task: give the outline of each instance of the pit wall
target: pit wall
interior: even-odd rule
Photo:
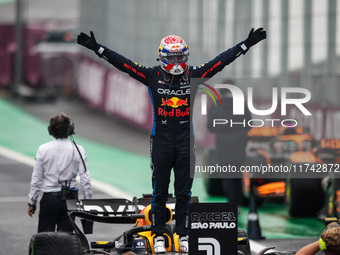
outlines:
[[[42,73],[41,58],[40,54],[34,53],[32,50],[35,45],[42,40],[46,33],[46,29],[41,25],[31,25],[23,28],[23,58],[22,65],[23,75],[22,79],[24,83],[34,88],[41,86]],[[14,80],[15,52],[16,52],[15,35],[15,28],[13,24],[2,24],[0,27],[0,88],[7,87],[12,85]]]

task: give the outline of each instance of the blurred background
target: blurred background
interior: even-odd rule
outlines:
[[[145,169],[144,174],[139,173],[137,180],[149,180],[148,152],[149,148],[148,139],[152,124],[152,108],[147,89],[125,74],[120,72],[99,58],[92,52],[76,44],[76,37],[79,32],[94,33],[98,42],[145,66],[156,66],[157,51],[160,40],[168,34],[180,35],[190,47],[190,65],[200,65],[212,59],[221,52],[246,39],[251,28],[265,27],[268,38],[254,47],[246,54],[219,73],[214,82],[219,82],[226,78],[234,80],[236,85],[243,89],[253,86],[257,106],[267,107],[272,99],[272,87],[303,87],[311,92],[312,98],[306,107],[314,116],[306,118],[293,109],[288,109],[287,118],[297,119],[316,139],[327,138],[340,138],[339,64],[340,46],[340,4],[335,0],[189,0],[185,1],[131,0],[0,0],[0,100],[2,110],[0,144],[33,157],[39,143],[48,138],[47,131],[45,136],[39,138],[51,115],[62,110],[70,114],[79,125],[79,132],[85,139],[79,138],[82,144],[87,145],[89,155],[94,155],[90,164],[98,170],[92,174],[98,180],[106,181],[130,192],[134,184],[124,184],[122,180],[129,178],[128,173],[122,174],[127,167]],[[315,226],[308,235],[316,235],[323,225],[316,222],[291,222],[285,227],[278,226],[273,228],[273,221],[278,222],[276,218],[268,221],[265,230],[276,236],[278,232],[284,232],[284,236],[305,236],[304,224]],[[213,146],[205,124],[196,129],[198,146]],[[284,207],[269,208],[268,220],[274,212],[285,219]],[[116,164],[120,178],[112,172],[112,160],[117,160],[125,158],[125,163]],[[132,194],[137,195],[151,185],[139,182]],[[198,184],[195,188],[203,199],[209,198],[202,185]],[[40,118],[33,123],[25,117],[26,111]],[[99,149],[98,144],[92,144],[86,138],[110,146]],[[21,128],[20,134],[14,132],[10,124],[14,119],[15,128]],[[136,154],[122,155],[116,148]],[[247,221],[245,214],[239,217],[242,223]],[[21,145],[26,138],[31,144]],[[125,166],[135,160],[136,164]],[[37,134],[33,134],[32,129],[37,130]],[[103,160],[104,155],[111,160]]]
[[[322,121],[331,121],[330,127],[337,124],[330,119],[338,118],[339,112],[335,111],[339,105],[338,95],[340,94],[338,57],[340,53],[339,15],[340,7],[336,0],[321,1],[313,0],[288,1],[284,0],[262,0],[250,1],[218,0],[206,1],[202,0],[174,1],[135,1],[83,0],[59,1],[19,0],[15,1],[1,0],[0,19],[0,86],[2,93],[11,92],[25,96],[36,97],[45,97],[54,100],[60,96],[75,96],[81,98],[93,107],[109,114],[123,119],[145,130],[149,130],[152,122],[151,108],[146,89],[124,74],[118,72],[90,51],[75,44],[76,35],[80,31],[87,32],[94,31],[98,42],[141,64],[148,66],[156,65],[157,50],[160,39],[169,34],[177,34],[185,39],[190,48],[190,65],[198,65],[208,61],[218,54],[246,38],[251,28],[264,27],[268,33],[268,38],[249,51],[245,57],[240,58],[217,76],[234,79],[240,88],[249,86],[249,82],[242,81],[237,83],[237,79],[253,78],[252,82],[262,83],[254,92],[255,99],[271,100],[271,87],[290,86],[303,87],[311,91],[315,111],[323,117]],[[313,133],[319,136],[335,137],[340,135],[332,127],[317,128],[310,124]],[[134,114],[143,111],[149,114]]]

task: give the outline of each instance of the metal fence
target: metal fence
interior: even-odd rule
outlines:
[[[301,86],[310,90],[313,96],[311,101],[339,105],[338,98],[340,91],[337,80],[339,73],[338,56],[340,52],[338,18],[340,11],[340,7],[336,0],[321,1],[317,0],[190,0],[183,1],[179,0],[168,1],[162,0],[81,0],[80,5],[80,30],[85,31],[93,30],[99,42],[135,61],[142,65],[152,66],[156,64],[157,50],[161,38],[169,34],[177,34],[184,38],[190,49],[190,65],[197,65],[208,61],[224,50],[245,39],[252,27],[264,27],[268,34],[268,39],[257,45],[245,55],[226,68],[219,76],[233,78],[270,77],[275,79],[273,86]],[[318,83],[319,77],[326,78],[328,82]],[[299,82],[295,84],[291,83],[290,77]]]

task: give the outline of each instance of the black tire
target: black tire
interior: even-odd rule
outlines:
[[[238,228],[238,238],[242,238],[245,237],[246,241],[238,244],[238,250],[243,252],[244,254],[245,255],[251,255],[250,245],[249,243],[249,239],[247,234],[245,230]]]
[[[31,239],[29,247],[29,255],[80,255],[82,254],[80,242],[76,235],[68,233],[60,232],[42,232],[34,235]]]
[[[302,178],[288,178],[286,184],[286,204],[288,211],[289,215],[293,217],[313,217],[322,209],[324,202],[324,192],[321,185],[321,179],[317,178],[308,178],[310,179]]]

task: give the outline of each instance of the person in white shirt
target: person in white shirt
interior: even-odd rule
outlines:
[[[49,133],[55,138],[51,141],[39,146],[36,154],[35,163],[32,175],[30,188],[28,208],[28,215],[32,217],[36,210],[36,206],[40,190],[43,194],[40,203],[40,207],[38,227],[38,232],[53,232],[55,231],[72,232],[73,230],[67,215],[66,199],[78,199],[78,193],[76,176],[80,174],[80,181],[83,193],[85,199],[92,199],[91,179],[87,167],[86,154],[84,149],[81,145],[76,145],[72,138],[70,141],[67,137],[74,135],[74,125],[71,121],[70,117],[64,113],[60,113],[53,116],[50,120],[50,124],[48,128]]]

